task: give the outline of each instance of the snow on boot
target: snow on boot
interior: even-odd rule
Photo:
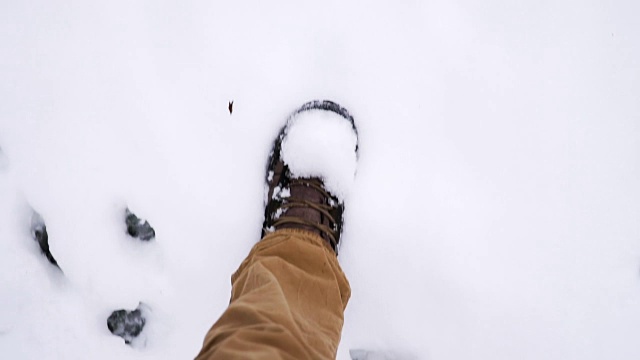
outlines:
[[[358,145],[357,131],[353,118],[346,109],[333,102],[324,100],[306,103],[291,115],[275,140],[268,162],[266,201],[262,236],[279,229],[290,228],[302,229],[316,233],[329,243],[337,254],[343,225],[344,201],[352,185],[356,173]]]

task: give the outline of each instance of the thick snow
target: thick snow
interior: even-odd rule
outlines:
[[[435,359],[640,359],[640,30],[638,1],[400,1],[302,3],[291,1],[37,1],[4,1],[0,5],[0,352],[5,359],[181,359],[195,356],[209,327],[228,305],[231,275],[260,235],[266,158],[273,140],[289,113],[310,99],[331,99],[348,108],[358,122],[360,151],[357,174],[347,200],[340,261],[352,287],[338,359],[349,359],[349,349],[374,350],[400,358]],[[149,308],[144,347],[131,348],[108,331],[105,320],[114,309],[135,309],[141,300]],[[28,231],[33,209],[46,221],[51,250],[63,272],[49,265]],[[143,243],[126,236],[123,213],[127,206],[156,229],[156,240]],[[226,107],[234,100],[232,116]]]
[[[284,163],[288,165],[294,177],[319,177],[323,179],[326,188],[339,199],[343,201],[353,186],[357,165],[357,156],[356,152],[357,136],[348,120],[334,112],[321,110],[308,110],[297,114],[292,118],[282,143],[282,158]]]

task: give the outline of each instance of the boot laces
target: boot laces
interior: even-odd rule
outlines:
[[[325,203],[318,203],[296,198],[292,196],[282,198],[282,202],[278,208],[283,210],[284,215],[276,219],[271,225],[275,228],[285,224],[290,224],[305,225],[313,228],[325,235],[334,250],[337,246],[336,220],[330,211],[335,209],[335,206],[338,202],[330,193],[326,191],[321,181],[316,178],[296,178],[289,181],[289,186],[305,186],[313,188],[320,193]],[[321,214],[321,221],[317,222],[311,221],[302,217],[286,216],[286,210],[293,207],[311,208],[317,211]],[[330,227],[322,223],[322,218],[326,218],[331,226]]]

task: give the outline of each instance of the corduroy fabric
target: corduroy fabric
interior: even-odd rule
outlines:
[[[335,359],[343,325],[343,314],[350,296],[350,286],[338,263],[336,255],[327,242],[314,233],[297,229],[282,229],[269,234],[257,243],[232,277],[232,294],[229,306],[206,335],[202,349],[196,359]]]

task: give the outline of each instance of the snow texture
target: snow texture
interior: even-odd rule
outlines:
[[[3,152],[1,146],[0,149],[0,172],[2,172],[8,168],[9,164],[8,165],[8,160]]]
[[[416,358],[409,355],[389,352],[376,351],[372,351],[359,349],[353,349],[348,351],[352,360],[386,360],[403,359],[407,360]]]
[[[356,150],[357,138],[350,122],[334,112],[322,110],[308,110],[297,114],[292,118],[282,144],[282,158],[294,177],[319,177],[323,179],[326,188],[342,202],[351,188],[356,174],[357,158]]]
[[[0,279],[0,357],[8,359],[182,359],[195,357],[209,328],[229,303],[230,277],[262,233],[265,163],[272,144],[288,115],[310,99],[331,99],[349,110],[358,125],[360,151],[356,176],[345,203],[345,222],[339,259],[353,289],[337,358],[350,359],[349,348],[398,355],[397,359],[569,360],[640,360],[640,40],[640,2],[628,0],[596,1],[393,1],[304,3],[295,1],[89,1],[35,0],[0,2],[0,148]],[[114,309],[134,309],[141,301],[153,309],[145,324],[146,347],[130,347],[107,329],[106,320]],[[150,221],[157,233],[154,242],[133,241],[123,229],[123,211],[127,206]],[[32,207],[45,218],[49,245],[64,274],[48,262],[30,233]]]

